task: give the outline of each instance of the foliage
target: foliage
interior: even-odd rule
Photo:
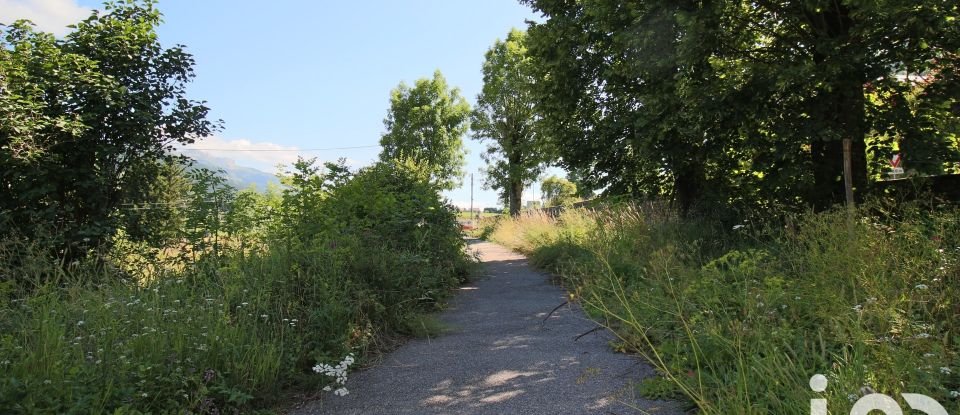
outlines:
[[[0,200],[1,232],[30,234],[53,228],[60,237],[56,248],[74,258],[82,257],[92,248],[104,244],[118,227],[118,210],[125,205],[147,202],[148,192],[142,192],[163,175],[173,143],[191,143],[195,138],[207,136],[218,126],[207,119],[208,108],[185,97],[185,86],[193,76],[193,58],[180,47],[162,48],[154,31],[161,18],[152,1],[107,2],[104,13],[95,12],[61,41],[51,35],[34,32],[29,24],[22,21],[3,28],[0,49],[0,160],[2,173],[0,187],[8,196]]]
[[[0,309],[0,413],[248,413],[276,405],[291,388],[332,389],[340,396],[354,355],[361,361],[393,345],[400,335],[433,335],[444,328],[425,315],[438,308],[471,268],[453,211],[439,196],[437,182],[461,174],[463,136],[469,109],[456,90],[448,91],[440,74],[410,90],[394,91],[408,105],[386,136],[398,140],[405,134],[447,149],[417,162],[417,154],[406,153],[353,173],[342,160],[319,167],[314,160],[299,160],[280,178],[285,185],[262,194],[234,189],[219,172],[189,166],[187,160],[171,155],[173,147],[210,134],[218,125],[207,120],[207,107],[184,97],[194,61],[180,46],[162,49],[154,32],[161,18],[152,0],[108,2],[62,40],[34,31],[25,21],[3,27],[0,43],[0,193]]]
[[[181,245],[155,247],[117,235],[105,257],[69,263],[51,253],[40,238],[0,238],[0,357],[0,412],[179,413],[246,412],[280,403],[276,400],[292,386],[320,389],[328,385],[340,390],[339,378],[311,375],[315,366],[337,362],[351,352],[362,358],[389,345],[395,333],[432,334],[440,330],[422,314],[436,309],[468,273],[469,264],[452,207],[443,203],[422,169],[413,164],[382,163],[346,176],[344,170],[329,167],[322,176],[311,161],[300,160],[291,176],[289,190],[274,200],[256,193],[235,191],[213,172],[201,169],[191,172]]]
[[[541,184],[541,190],[547,206],[562,206],[569,205],[577,200],[577,188],[575,184],[566,179],[558,177],[554,175],[543,180]]]
[[[462,139],[468,128],[470,109],[469,105],[456,88],[450,89],[444,77],[438,69],[434,74],[432,79],[423,78],[416,81],[412,89],[401,81],[399,86],[391,91],[390,108],[384,123],[386,131],[381,138],[382,151],[379,160],[386,162],[393,160],[411,160],[416,163],[429,168],[433,183],[440,188],[449,190],[459,186],[464,175],[465,155]]]
[[[685,396],[705,414],[808,414],[810,399],[827,398],[832,412],[848,413],[851,403],[872,390],[894,396],[905,392],[927,394],[954,411],[960,408],[960,381],[956,369],[960,361],[956,313],[960,275],[960,212],[954,209],[933,213],[912,207],[872,204],[853,213],[842,211],[788,215],[787,227],[745,221],[729,229],[709,220],[684,218],[660,205],[624,205],[605,212],[567,210],[557,218],[539,214],[501,221],[491,239],[531,254],[532,261],[557,273],[571,294],[621,338],[616,348],[641,354],[651,362],[666,381],[647,381],[639,388],[650,397]],[[825,374],[830,383],[824,396],[811,391],[807,382],[816,373]]]
[[[587,200],[594,198],[595,194],[595,191],[599,190],[596,183],[591,182],[589,175],[589,172],[584,169],[572,169],[567,172],[567,178],[576,188],[577,193],[576,196],[582,199]]]
[[[182,213],[185,209],[184,196],[189,193],[192,185],[185,166],[178,161],[162,162],[159,166],[159,175],[151,182],[132,190],[134,202],[125,203],[119,210],[119,225],[130,239],[154,246],[161,246],[175,243],[186,225]]]
[[[956,144],[957,118],[958,7],[940,0],[875,2],[802,0],[764,1],[598,1],[526,0],[546,21],[531,24],[527,43],[536,76],[534,94],[543,131],[556,141],[562,167],[585,172],[584,178],[610,194],[630,194],[652,198],[669,196],[685,211],[695,207],[824,208],[843,200],[841,139],[851,139],[854,183],[860,196],[867,189],[868,167],[875,178],[893,153],[899,150],[920,172],[937,173],[960,157]]]
[[[535,81],[532,74],[525,44],[526,33],[513,28],[504,41],[497,40],[486,53],[483,68],[484,86],[477,98],[477,104],[471,116],[471,126],[475,139],[490,142],[482,156],[487,164],[485,187],[500,191],[502,200],[507,204],[511,216],[520,212],[523,188],[538,178],[550,156],[548,142],[535,129],[536,116],[533,98],[530,90]]]

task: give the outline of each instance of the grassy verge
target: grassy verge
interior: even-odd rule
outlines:
[[[535,263],[553,271],[594,316],[614,329],[622,341],[616,347],[641,354],[655,365],[662,377],[644,382],[640,387],[646,396],[662,398],[684,397],[706,414],[756,413],[810,414],[810,399],[826,398],[833,413],[849,413],[853,402],[872,391],[898,397],[902,393],[928,394],[953,412],[958,410],[960,295],[960,211],[929,213],[916,210],[887,211],[877,206],[854,213],[836,212],[788,217],[777,226],[745,223],[731,229],[707,220],[681,219],[668,210],[651,206],[623,206],[600,213],[571,209],[556,218],[536,214],[499,222],[490,239],[529,254]],[[825,393],[813,393],[807,383],[814,374],[825,374],[830,382]]]
[[[118,236],[107,254],[64,265],[41,240],[15,237],[0,239],[0,413],[252,413],[283,404],[277,400],[292,389],[318,393],[327,386],[333,391],[345,386],[332,376],[316,373],[318,363],[334,367],[352,354],[359,363],[390,346],[401,336],[430,336],[444,330],[428,313],[440,309],[453,288],[463,281],[471,267],[452,208],[443,204],[434,190],[401,168],[380,165],[360,172],[348,182],[312,193],[309,187],[292,190],[281,200],[263,200],[248,205],[250,217],[269,217],[214,249],[190,250],[190,255],[170,255],[171,247],[153,248]],[[210,237],[202,234],[195,246],[208,243]],[[236,204],[229,213],[240,214]]]

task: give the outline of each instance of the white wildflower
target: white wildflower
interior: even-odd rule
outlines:
[[[340,387],[334,391],[334,394],[338,396],[346,396],[349,392],[344,386],[347,380],[348,367],[354,363],[354,358],[352,354],[348,354],[344,359],[335,366],[319,363],[313,368],[315,372],[334,378],[335,383]],[[323,389],[325,391],[330,391],[332,387],[328,386]]]
[[[940,373],[947,375],[951,374],[952,372],[950,368],[948,367],[940,367]]]

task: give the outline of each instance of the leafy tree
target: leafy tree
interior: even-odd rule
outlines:
[[[105,243],[119,225],[117,211],[124,204],[142,202],[146,192],[138,191],[163,175],[164,160],[172,160],[171,151],[176,143],[189,143],[214,132],[219,125],[207,119],[208,107],[185,98],[185,86],[193,76],[193,58],[179,46],[163,49],[154,31],[161,20],[152,0],[138,1],[107,2],[104,13],[96,11],[61,41],[51,35],[34,32],[28,23],[22,22],[3,28],[4,47],[0,47],[0,77],[3,83],[0,98],[0,148],[0,187],[7,196],[0,201],[0,212],[6,220],[3,233],[14,231],[30,234],[44,227],[55,228],[62,237],[60,250],[72,257],[85,255],[89,248]]]
[[[923,146],[937,146],[942,136],[914,134],[932,119],[940,119],[944,116],[921,104],[915,106],[911,117],[896,117],[898,102],[911,88],[904,74],[931,74],[931,91],[955,89],[956,79],[936,75],[954,71],[958,62],[956,53],[960,37],[954,22],[960,14],[956,5],[936,0],[873,2],[785,1],[741,2],[712,11],[726,30],[720,32],[721,46],[718,55],[727,62],[742,61],[740,65],[727,65],[721,73],[728,76],[737,71],[749,81],[747,107],[758,109],[760,125],[751,131],[751,138],[782,143],[772,148],[790,154],[801,148],[805,154],[791,162],[808,166],[807,176],[811,184],[803,196],[811,204],[822,208],[843,200],[842,159],[842,139],[851,139],[854,186],[861,191],[867,188],[868,156],[889,155],[891,149],[876,140],[877,135],[897,131],[903,139],[902,144],[923,140]],[[872,88],[882,89],[890,100],[871,105],[866,96]],[[928,94],[923,100],[928,102],[954,101],[940,93]],[[773,158],[769,150],[760,154],[767,159]],[[739,114],[740,120],[748,120],[748,114]]]
[[[402,83],[391,92],[390,108],[387,117],[384,121],[386,131],[381,138],[382,151],[379,158],[383,161],[409,159],[420,165],[426,165],[431,170],[432,182],[440,188],[450,190],[460,185],[464,175],[465,155],[462,138],[468,128],[470,109],[469,105],[456,88],[450,89],[440,71],[436,71],[432,79],[423,78],[416,81],[413,89]]]
[[[541,186],[543,197],[546,201],[546,206],[563,206],[573,204],[577,199],[577,188],[575,184],[568,180],[554,175],[547,178],[542,181]]]
[[[674,21],[675,15],[682,12],[682,2],[629,2],[602,1],[578,3],[545,0],[528,2],[550,18],[544,23],[530,25],[528,44],[538,82],[533,86],[538,111],[542,117],[540,127],[556,143],[561,165],[569,171],[577,171],[580,179],[594,188],[605,188],[607,193],[673,197],[685,209],[692,205],[705,186],[705,162],[702,157],[715,142],[705,139],[693,110],[701,96],[686,97],[699,89],[703,75],[691,68],[703,65],[695,60],[685,61],[681,51],[698,50],[707,47],[702,43],[679,44],[678,39],[685,39]]]
[[[164,247],[184,236],[185,216],[190,213],[184,196],[190,193],[192,186],[191,179],[188,175],[186,166],[178,162],[161,162],[160,173],[156,179],[146,185],[131,190],[131,202],[125,204],[119,209],[120,225],[124,230],[126,235],[135,241],[143,241],[154,247]]]
[[[519,215],[523,188],[538,178],[550,156],[547,143],[535,129],[536,116],[533,97],[530,90],[535,80],[530,70],[530,60],[527,56],[525,43],[526,33],[513,28],[504,41],[499,40],[486,52],[483,68],[484,86],[477,98],[477,105],[470,117],[475,139],[490,142],[482,157],[487,162],[485,186],[501,192],[501,199],[505,201],[511,215]]]
[[[316,158],[305,159],[299,156],[297,161],[293,163],[292,170],[287,172],[285,176],[280,179],[287,186],[282,192],[282,203],[281,207],[283,238],[289,240],[291,236],[295,236],[302,242],[308,241],[326,226],[323,215],[319,215],[317,210],[323,200],[329,196],[330,185],[321,173],[321,167],[316,165]]]
[[[539,81],[534,88],[544,127],[556,139],[564,167],[588,172],[585,178],[610,192],[654,196],[671,195],[685,208],[705,200],[730,203],[828,206],[843,200],[841,140],[852,140],[854,184],[859,191],[867,188],[867,160],[885,160],[898,145],[934,148],[938,164],[955,155],[949,150],[952,133],[936,129],[955,124],[956,80],[958,30],[956,5],[936,0],[868,2],[805,0],[759,1],[598,1],[525,0],[548,19],[530,26],[528,45]],[[922,93],[911,93],[923,103],[905,99],[912,89],[904,75],[927,75]]]
[[[585,199],[590,199],[595,196],[594,192],[598,190],[596,184],[590,181],[589,172],[582,169],[573,169],[567,172],[567,179],[576,186],[577,191],[576,194],[578,198]]]
[[[184,235],[191,245],[190,250],[193,261],[197,261],[198,255],[212,254],[213,258],[218,258],[221,251],[220,234],[229,229],[226,217],[236,198],[236,189],[228,184],[223,171],[212,171],[201,167],[187,173],[191,183],[186,202]]]

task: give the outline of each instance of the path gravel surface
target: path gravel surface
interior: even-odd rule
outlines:
[[[612,335],[605,330],[597,330],[576,340],[577,336],[597,327],[576,305],[566,305],[549,314],[566,299],[564,290],[549,283],[549,276],[531,269],[524,257],[495,244],[471,240],[470,247],[484,262],[485,275],[462,287],[440,319],[452,329],[436,338],[413,340],[386,356],[380,365],[352,374],[347,384],[351,394],[343,397],[326,394],[319,400],[306,403],[290,413],[300,415],[333,414],[637,414],[637,408],[651,414],[682,414],[674,403],[645,400],[636,395],[635,383],[654,372],[640,359],[611,351],[609,345]]]

